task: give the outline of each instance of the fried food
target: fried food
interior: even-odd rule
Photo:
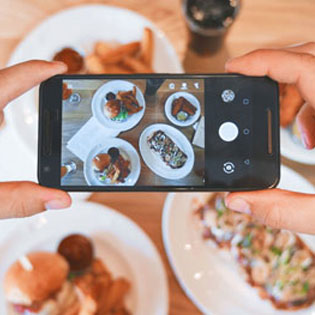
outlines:
[[[122,64],[128,69],[130,69],[131,73],[151,73],[153,72],[150,66],[149,66],[145,64],[140,60],[134,57],[130,56],[125,56],[122,60]]]
[[[115,64],[121,62],[124,57],[136,55],[140,50],[140,43],[139,41],[135,41],[130,43],[121,45],[115,48],[114,48],[107,50],[98,50],[98,54],[97,55],[101,58],[104,63],[109,64]],[[100,43],[97,44],[100,45]]]
[[[153,57],[153,51],[154,47],[153,40],[153,33],[151,29],[146,27],[143,32],[143,35],[141,43],[141,57],[144,63],[148,68],[148,69],[152,69]]]
[[[109,118],[113,120],[113,119],[117,118],[117,117],[121,112],[122,108],[121,107],[121,101],[118,99],[114,99],[107,101],[104,108],[105,115]]]
[[[78,234],[72,234],[62,240],[58,247],[57,251],[61,255],[66,259],[69,264],[70,268],[70,272],[80,272],[85,270],[91,265],[94,254],[93,246],[91,240],[85,236]]]
[[[105,185],[108,184],[113,184],[124,183],[126,178],[127,178],[131,171],[130,166],[130,160],[124,154],[124,157],[118,148],[113,147],[108,150],[108,153],[101,153],[96,156],[93,160],[93,165],[94,173],[96,177],[99,181]],[[106,165],[100,161],[100,157],[106,157]]]
[[[173,101],[171,106],[172,106],[171,110],[172,116],[174,116],[177,120],[182,121],[188,120],[189,116],[193,116],[196,112],[197,108],[188,101],[188,100],[181,96],[182,97],[177,98]]]
[[[67,65],[68,69],[66,73],[69,74],[73,74],[78,73],[82,71],[84,67],[84,58],[75,50],[71,48],[66,47],[61,50],[61,51],[57,52],[53,58],[54,61],[59,61],[63,62]]]
[[[280,96],[280,124],[282,127],[286,127],[292,123],[295,117],[300,109],[303,105],[304,101],[299,92],[296,86],[291,84],[280,84],[279,88]]]
[[[139,103],[136,97],[137,90],[135,85],[132,90],[126,91],[118,91],[117,95],[111,92],[107,93],[106,98],[108,100],[105,104],[104,108],[104,112],[107,117],[113,120],[121,122],[126,120],[130,116],[142,110],[143,108]],[[110,94],[110,98],[108,97]]]
[[[154,48],[153,33],[151,29],[145,28],[143,32],[143,36],[141,41],[135,41],[120,45],[113,43],[101,41],[97,41],[94,45],[92,51],[88,52],[85,58],[76,51],[71,48],[66,47],[56,54],[53,59],[65,62],[68,65],[68,73],[107,74],[117,73],[121,74],[144,73],[153,73],[153,54]]]
[[[106,69],[105,65],[102,63],[102,59],[98,56],[94,54],[93,54],[86,56],[85,61],[86,65],[87,73],[96,74],[102,74],[107,72]]]

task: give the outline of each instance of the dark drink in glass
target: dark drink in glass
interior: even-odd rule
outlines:
[[[225,34],[234,21],[239,11],[240,5],[240,0],[183,0],[183,9],[186,20],[191,33],[191,46],[197,51],[201,53],[206,52],[214,52],[220,48],[223,42]]]

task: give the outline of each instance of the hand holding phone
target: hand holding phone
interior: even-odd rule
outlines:
[[[48,189],[32,182],[21,181],[9,182],[3,182],[3,177],[0,186],[0,219],[29,216],[43,211],[46,209],[59,209],[68,207],[71,203],[70,196],[63,191],[59,191],[55,189]],[[54,63],[43,61],[34,60],[25,62],[0,70],[0,84],[1,88],[0,97],[0,124],[2,124],[4,116],[3,111],[7,104],[44,80],[55,74],[62,73],[66,70],[66,65],[59,63]],[[25,160],[22,152],[19,152],[17,162],[11,161],[15,166],[16,174],[12,174],[14,177],[19,176],[19,167],[25,167]],[[6,126],[6,132],[1,130],[1,137],[6,137],[8,131],[13,131]],[[10,148],[2,147],[2,150],[8,154]],[[15,142],[16,149],[20,151],[20,147]],[[8,165],[1,165],[1,167],[8,167]]]
[[[190,75],[151,74],[147,75],[71,75],[57,76],[43,83],[40,90],[39,139],[39,179],[41,184],[68,190],[93,190],[97,191],[120,190],[163,190],[167,191],[174,190],[206,191],[213,190],[242,190],[261,189],[275,186],[279,179],[279,139],[278,94],[277,83],[266,77],[247,77],[236,75]]]

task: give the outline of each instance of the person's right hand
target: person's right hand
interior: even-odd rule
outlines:
[[[7,218],[29,216],[48,209],[62,209],[70,206],[71,202],[70,196],[65,192],[60,190],[42,187],[35,183],[23,181],[24,182],[0,182],[0,219]],[[3,112],[4,107],[11,101],[36,85],[54,75],[65,72],[67,68],[65,64],[58,62],[50,62],[33,60],[0,70],[0,124],[4,117]],[[23,166],[23,155],[21,155],[21,163]],[[0,149],[5,151],[5,148]]]
[[[308,43],[299,46],[291,47],[278,50],[269,49],[257,50],[246,55],[230,60],[226,65],[226,71],[234,73],[240,73],[245,75],[258,76],[262,76],[266,75],[281,83],[295,84],[305,101],[305,105],[302,107],[297,116],[297,122],[304,145],[308,149],[313,149],[315,146],[315,43]],[[283,228],[299,232],[311,233],[315,234],[315,195],[298,193],[286,191],[279,189],[269,189],[269,190],[250,192],[238,192],[228,194],[225,201],[229,208],[236,211],[249,213],[263,223],[278,228]]]

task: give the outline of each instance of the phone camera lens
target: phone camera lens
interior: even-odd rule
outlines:
[[[222,100],[226,103],[232,102],[235,98],[235,94],[234,91],[233,91],[229,89],[225,90],[224,90],[221,95]]]
[[[244,98],[243,101],[243,102],[244,105],[248,105],[250,101],[249,100],[248,98]]]

